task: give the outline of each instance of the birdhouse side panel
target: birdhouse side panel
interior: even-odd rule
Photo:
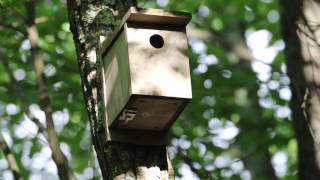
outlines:
[[[104,70],[103,74],[104,84],[104,97],[106,117],[106,125],[110,126],[112,123],[121,112],[125,105],[129,99],[131,94],[131,85],[130,81],[131,81],[129,68],[128,55],[128,47],[126,38],[126,34],[122,31],[117,38],[103,58],[103,62]]]
[[[156,26],[145,25],[141,24],[127,23],[127,33],[129,53],[130,72],[132,83],[132,94],[149,95],[183,98],[192,98],[190,71],[188,53],[187,36],[186,38],[185,27],[176,27],[172,29],[160,25]]]

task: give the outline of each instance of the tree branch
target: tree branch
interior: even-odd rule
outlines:
[[[22,34],[23,36],[27,36],[26,32],[23,31],[17,27],[9,24],[6,24],[2,22],[0,22],[0,28],[6,29],[10,29],[16,32],[18,32]]]
[[[203,29],[208,29],[206,30],[199,30],[199,29],[195,27],[189,28],[188,33],[189,37],[195,37],[204,41],[208,43],[216,42],[218,43],[231,54],[232,54],[236,57],[243,62],[247,64],[251,62],[253,61],[251,60],[257,60],[261,62],[263,62],[258,59],[254,58],[251,52],[248,48],[245,41],[244,36],[240,33],[242,32],[234,32],[239,34],[237,41],[237,43],[233,43],[236,41],[233,39],[228,38],[228,35],[226,35],[220,32],[215,30],[211,27],[209,25],[197,24],[195,24]],[[238,27],[233,29],[240,29],[242,28],[240,22],[238,26]]]
[[[12,172],[15,180],[22,180],[23,178],[21,177],[20,170],[18,166],[17,162],[14,156],[6,142],[1,132],[0,133],[0,147],[4,154],[9,166],[9,168]]]
[[[2,63],[5,70],[9,77],[11,85],[15,92],[19,97],[21,99],[21,103],[23,111],[24,111],[26,116],[36,124],[38,125],[39,131],[41,133],[47,138],[46,129],[39,119],[34,116],[29,109],[29,105],[27,103],[28,101],[21,88],[19,84],[15,78],[14,77],[12,72],[13,72],[10,66],[8,60],[7,62],[7,57],[4,56],[4,54],[0,48],[0,60]]]
[[[195,161],[188,156],[187,156],[185,152],[182,151],[182,149],[178,148],[178,153],[179,155],[186,164],[190,167],[191,171],[195,173],[198,177],[203,177],[203,176],[202,172],[194,167],[193,164],[193,163],[197,161]],[[207,177],[210,177],[210,173],[208,171],[206,174]]]
[[[10,5],[7,7],[11,9],[14,16],[19,17],[22,22],[25,22],[27,18],[14,7],[15,6]]]
[[[46,81],[46,78],[44,72],[44,63],[42,55],[39,48],[38,41],[38,31],[35,22],[35,0],[25,1],[25,5],[27,12],[27,16],[26,21],[28,38],[30,42],[31,46],[31,57],[33,61],[36,73],[38,88],[40,95],[40,105],[41,109],[45,112],[46,118],[47,127],[46,128],[49,145],[51,149],[52,153],[52,157],[58,169],[58,174],[60,179],[73,179],[74,177],[70,171],[67,159],[60,148],[60,144],[59,141],[58,136],[55,130],[52,115],[53,111]]]

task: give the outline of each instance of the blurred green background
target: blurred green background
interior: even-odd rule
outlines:
[[[291,113],[287,103],[291,97],[283,52],[284,44],[280,37],[278,3],[274,0],[239,0],[235,1],[215,0],[139,0],[138,5],[145,8],[158,8],[174,11],[190,11],[193,17],[187,28],[193,90],[193,99],[170,131],[171,142],[169,150],[177,179],[258,179],[267,176],[271,168],[279,179],[295,179],[297,165],[296,152],[296,142],[291,126]],[[26,30],[21,18],[15,14],[26,14],[22,1],[7,1],[0,13],[0,58],[6,62],[0,64],[0,130],[15,155],[25,179],[58,179],[57,170],[51,156],[51,152],[48,144],[36,125],[24,114],[27,108],[45,125],[45,114],[38,106],[39,101],[35,74],[30,56],[30,44],[25,35]],[[61,143],[61,148],[66,155],[74,172],[79,179],[91,179],[99,176],[98,164],[95,159],[91,141],[88,117],[83,97],[73,41],[67,17],[66,2],[62,0],[37,0],[36,13],[37,25],[40,37],[40,46],[45,62],[45,73],[47,77],[54,110],[53,118]],[[12,175],[2,152],[0,152],[0,178],[12,179]],[[10,78],[10,74],[18,83],[27,100],[22,101]]]

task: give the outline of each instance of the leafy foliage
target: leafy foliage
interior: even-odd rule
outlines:
[[[264,178],[257,168],[265,168],[264,164],[270,164],[271,156],[278,176],[282,179],[294,179],[296,172],[296,143],[290,123],[290,112],[286,106],[290,97],[288,90],[289,81],[285,73],[284,58],[282,51],[283,45],[279,32],[279,19],[278,6],[275,0],[240,0],[236,1],[210,0],[186,0],[182,2],[177,0],[163,0],[153,1],[142,0],[138,3],[142,7],[162,8],[168,10],[192,12],[193,18],[188,27],[190,49],[189,53],[192,70],[193,99],[170,132],[172,140],[169,150],[174,163],[176,175],[184,178],[192,171],[194,178],[207,179],[246,179],[250,174],[255,179]],[[1,1],[0,46],[2,62],[6,61],[9,66],[0,65],[0,128],[15,154],[24,177],[46,176],[56,177],[56,171],[46,142],[36,126],[24,113],[27,107],[44,123],[44,116],[38,105],[39,101],[35,74],[30,56],[30,43],[27,39],[25,26],[22,18],[27,14],[21,1]],[[74,47],[67,18],[65,1],[51,0],[49,1],[37,1],[37,25],[40,37],[40,48],[45,61],[45,67],[54,109],[54,118],[63,150],[69,159],[71,167],[77,176],[92,178],[92,168],[97,166],[92,158],[89,128],[86,111],[84,105],[78,69],[75,59]],[[3,155],[0,153],[0,176],[10,176]],[[10,77],[11,73],[21,89],[15,88]],[[20,92],[26,97],[26,101],[21,100]],[[278,165],[287,167],[281,171]]]

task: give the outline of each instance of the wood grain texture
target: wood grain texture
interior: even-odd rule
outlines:
[[[102,176],[103,179],[111,180],[116,179],[142,179],[140,174],[148,174],[151,172],[161,179],[174,179],[174,174],[172,168],[170,168],[167,156],[167,151],[165,146],[144,146],[130,145],[125,143],[113,142],[107,142],[105,135],[108,131],[108,127],[100,126],[104,119],[104,107],[102,88],[103,84],[101,80],[102,75],[100,70],[102,65],[100,44],[99,37],[104,36],[108,40],[110,35],[115,29],[115,20],[123,17],[129,7],[134,5],[132,1],[128,0],[106,1],[99,0],[85,1],[79,1],[67,0],[69,20],[71,29],[77,52],[77,57],[82,83],[83,92],[89,117],[91,128],[91,133],[93,142],[97,155]],[[101,17],[93,17],[94,21],[92,23],[92,14],[104,14],[108,17],[115,17],[113,18],[101,19]],[[160,171],[152,171],[150,167],[158,167]],[[137,169],[146,169],[142,173]],[[105,32],[103,35],[99,32]]]
[[[130,144],[142,145],[155,146],[164,145],[168,144],[168,136],[167,131],[162,132],[156,131],[141,130],[115,129],[111,128],[109,131],[110,140],[112,140],[112,142],[118,142]]]
[[[169,12],[159,9],[145,9],[141,8],[131,7],[123,17],[119,25],[114,29],[113,33],[111,33],[109,37],[103,40],[100,45],[101,51],[101,55],[104,56],[105,54],[109,49],[117,38],[117,37],[122,30],[125,23],[132,22],[135,24],[142,24],[146,25],[148,24],[159,25],[162,27],[167,27],[170,29],[174,29],[178,27],[183,28],[185,28],[191,19],[191,13],[183,12]]]
[[[125,33],[122,31],[113,45],[108,52],[103,58],[103,75],[104,91],[103,89],[106,114],[106,123],[111,124],[115,120],[117,115],[121,112],[125,105],[128,101],[131,94],[131,84],[129,67],[127,42]]]
[[[172,30],[168,30],[166,26],[157,26],[155,30],[153,26],[140,24],[138,27],[133,24],[131,23],[126,26],[127,32],[128,44],[129,52],[130,70],[132,85],[132,94],[151,95],[169,97],[190,98],[192,97],[190,71],[189,64],[187,39],[185,31],[185,28],[180,28]],[[161,48],[154,48],[150,43],[150,37],[154,35],[160,35],[163,39],[165,45]]]
[[[124,25],[111,46],[107,48],[103,55],[103,66],[104,98],[106,114],[105,117],[105,126],[110,128],[121,129],[163,131],[167,131],[176,119],[192,96],[189,60],[187,54],[188,48],[185,27],[180,27],[174,26],[137,23],[127,22]],[[107,136],[109,140],[122,140],[118,138],[112,139],[110,132]],[[127,141],[133,136],[123,139]],[[126,114],[130,110],[133,114]],[[123,136],[112,136],[115,137],[125,137]],[[151,37],[157,37],[155,40]]]
[[[141,95],[131,95],[130,99],[125,108],[132,109],[136,109],[137,111],[135,118],[127,123],[123,123],[122,121],[117,121],[112,124],[112,127],[117,128],[125,129],[140,130],[163,131],[167,131],[171,124],[171,122],[175,121],[183,108],[188,101],[182,98],[174,98],[157,96]]]
[[[159,9],[147,9],[131,7],[128,13],[127,17],[128,17],[127,21],[130,22],[138,22],[149,23],[158,24],[180,26],[186,26],[191,19],[191,13],[183,12],[170,12]]]

